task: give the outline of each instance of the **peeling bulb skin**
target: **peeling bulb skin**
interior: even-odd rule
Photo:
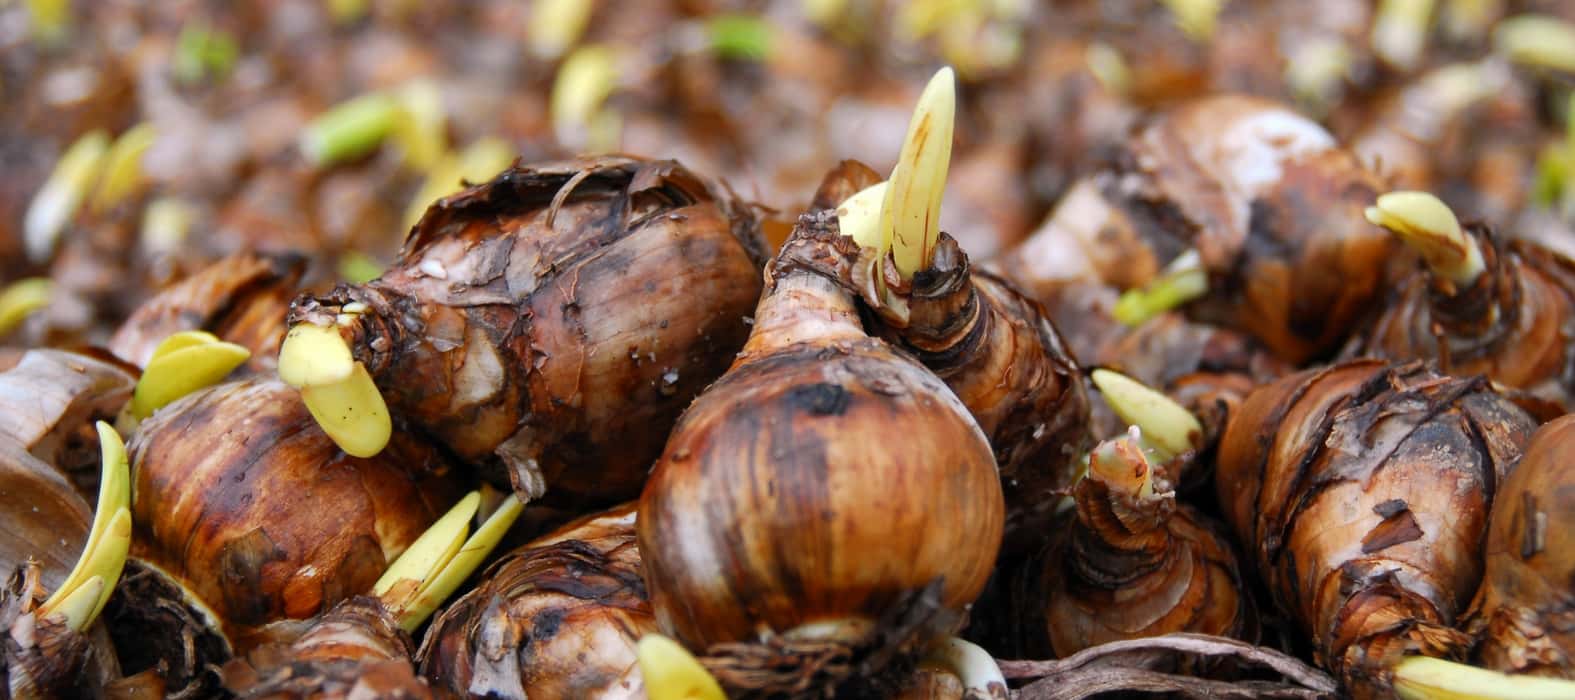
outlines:
[[[608,157],[510,168],[492,180],[436,202],[411,232],[399,260],[377,280],[297,301],[288,323],[332,328],[349,344],[353,360],[365,366],[393,415],[429,435],[496,484],[510,484],[521,497],[577,507],[634,497],[667,428],[692,397],[723,370],[748,334],[747,318],[758,296],[762,251],[754,216],[715,185],[672,162]],[[351,304],[362,305],[360,313],[341,313]]]
[[[1384,188],[1378,176],[1368,171],[1323,128],[1283,105],[1258,98],[1228,95],[1189,100],[1151,119],[1128,140],[1115,159],[1115,166],[1096,176],[1104,196],[1118,205],[1155,250],[1197,250],[1209,279],[1209,294],[1191,304],[1189,316],[1240,330],[1255,336],[1283,360],[1297,364],[1331,353],[1380,297],[1386,266],[1399,245],[1388,233],[1364,220],[1363,211]]]
[[[418,655],[421,671],[435,686],[460,695],[528,696],[534,700],[564,700],[620,691],[627,671],[636,664],[636,647],[641,638],[657,630],[641,577],[640,554],[635,541],[635,506],[631,503],[578,519],[503,556],[486,570],[480,583],[433,619]]]
[[[1566,416],[1543,425],[1533,436],[1520,463],[1498,489],[1486,536],[1484,581],[1468,614],[1465,629],[1479,640],[1473,660],[1480,665],[1503,673],[1575,679],[1575,631],[1560,621],[1575,607],[1575,542],[1575,457],[1575,417]]]
[[[1464,227],[1464,236],[1480,251],[1483,272],[1466,285],[1419,267],[1400,283],[1396,296],[1348,348],[1345,354],[1401,360],[1422,359],[1436,361],[1441,370],[1460,376],[1483,375],[1509,389],[1568,410],[1575,408],[1575,377],[1566,370],[1575,354],[1575,265],[1560,254],[1527,241],[1506,240],[1479,223]]]
[[[887,670],[901,667],[936,639],[952,633],[989,578],[1004,527],[1004,500],[989,442],[965,407],[933,373],[863,330],[855,296],[816,269],[814,260],[827,242],[850,241],[834,231],[835,211],[806,213],[770,267],[751,338],[732,368],[693,403],[676,426],[642,496],[637,529],[648,591],[661,631],[693,650],[708,650],[701,660],[729,693],[768,693],[788,687],[813,688],[818,692],[895,689]],[[828,666],[815,660],[831,653],[852,662]],[[760,667],[773,658],[800,659],[769,669]],[[890,659],[859,671],[860,659]]]
[[[133,467],[133,514],[136,526],[133,554],[159,567],[213,612],[238,653],[248,651],[262,626],[278,620],[311,618],[342,600],[366,592],[399,554],[458,498],[446,458],[405,431],[396,432],[387,449],[371,460],[347,456],[315,426],[293,389],[275,380],[255,379],[208,388],[177,401],[144,422],[129,446]]]
[[[111,358],[93,354],[50,349],[28,350],[16,365],[0,374],[0,439],[14,440],[20,448],[77,484],[83,494],[97,493],[100,469],[99,440],[94,424],[98,420],[113,421],[131,397],[136,381],[133,369]]]
[[[145,301],[116,330],[106,346],[115,355],[139,367],[146,366],[158,344],[174,333],[190,330],[210,331],[220,339],[246,347],[252,354],[246,366],[253,371],[265,371],[274,368],[283,336],[283,321],[306,267],[305,257],[244,252],[223,258]]]
[[[1460,659],[1470,647],[1472,638],[1455,628],[1479,584],[1490,499],[1520,456],[1537,423],[1522,410],[1491,390],[1485,378],[1448,378],[1418,363],[1395,364],[1362,359],[1294,374],[1253,391],[1232,417],[1220,446],[1216,477],[1221,508],[1253,561],[1264,572],[1274,598],[1311,638],[1317,658],[1357,700],[1390,696],[1391,669],[1407,654]]]
[[[395,618],[375,597],[359,596],[342,602],[315,620],[294,642],[271,644],[254,650],[247,658],[234,659],[223,667],[224,688],[240,698],[268,698],[272,700],[334,700],[365,696],[425,700],[441,697],[417,674],[411,660],[415,647],[409,635],[399,627]]]

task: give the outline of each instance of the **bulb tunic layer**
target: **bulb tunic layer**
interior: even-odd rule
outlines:
[[[1359,698],[1387,696],[1390,671],[1403,654],[1462,657],[1471,641],[1454,627],[1482,578],[1482,545],[1494,492],[1520,456],[1536,422],[1480,379],[1443,376],[1419,363],[1395,365],[1369,360],[1304,371],[1255,390],[1239,407],[1222,438],[1216,476],[1219,500],[1227,518],[1265,574],[1276,602],[1310,633],[1319,659]]]

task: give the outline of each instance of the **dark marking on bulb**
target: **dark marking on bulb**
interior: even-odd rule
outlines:
[[[828,383],[817,383],[795,388],[787,397],[791,403],[812,415],[821,416],[839,416],[845,412],[850,401],[850,394],[842,386]]]

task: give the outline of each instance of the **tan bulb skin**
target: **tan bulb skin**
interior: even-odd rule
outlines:
[[[386,567],[458,497],[446,458],[403,430],[379,457],[364,459],[346,456],[315,425],[291,388],[272,379],[254,379],[207,388],[172,403],[144,422],[129,446],[133,469],[133,514],[137,528],[133,553],[180,583],[215,615],[239,653],[249,649],[257,629],[275,620],[313,618],[343,599],[368,591]]]
[[[988,579],[1004,525],[1003,497],[987,440],[965,408],[940,379],[863,330],[855,300],[832,281],[811,270],[810,260],[826,241],[848,241],[828,228],[834,212],[806,215],[770,268],[751,338],[731,369],[690,407],[673,432],[641,499],[638,532],[653,609],[662,628],[693,650],[736,643],[735,658],[707,664],[727,688],[746,682],[726,669],[748,670],[750,644],[768,632],[787,646],[848,648],[857,657],[882,644],[917,653],[915,645],[946,633]],[[881,622],[903,617],[914,596],[939,580],[935,610],[925,610],[892,640]],[[849,678],[816,676],[805,670],[814,685],[829,688]]]

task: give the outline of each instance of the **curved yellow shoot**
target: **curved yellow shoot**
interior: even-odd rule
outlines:
[[[362,363],[354,362],[349,376],[343,381],[305,386],[300,389],[302,400],[317,423],[342,451],[350,455],[365,458],[374,456],[381,452],[391,438],[392,426],[390,414],[378,388]]]
[[[419,627],[475,570],[497,545],[523,511],[524,502],[511,494],[444,565],[425,579],[414,599],[397,615],[403,630],[412,631]]]
[[[1153,449],[1160,460],[1168,460],[1187,451],[1195,449],[1202,434],[1202,426],[1196,417],[1166,395],[1120,373],[1105,369],[1097,369],[1092,372],[1091,379],[1117,416],[1127,423],[1138,427],[1146,443]]]
[[[24,247],[29,260],[37,265],[48,260],[62,231],[78,210],[95,180],[100,163],[109,147],[109,137],[104,131],[96,130],[81,137],[62,154],[54,170],[31,201],[23,222]]]
[[[102,595],[94,597],[94,605],[85,621],[90,622],[107,600],[123,567],[130,542],[131,533],[129,464],[124,444],[118,433],[106,423],[99,421],[96,425],[100,441],[102,468],[101,481],[92,529],[77,563],[61,585],[41,606],[45,615],[51,614],[91,578],[98,577],[105,586]]]
[[[240,345],[219,341],[215,339],[168,350],[163,344],[156,350],[135,387],[129,411],[136,420],[145,419],[155,411],[192,392],[218,383],[250,358],[250,350]],[[165,350],[161,356],[158,350]]]
[[[659,634],[647,634],[638,642],[636,652],[647,696],[651,700],[725,700],[725,696],[717,680],[683,647],[671,639]]]
[[[949,68],[942,68],[932,78],[919,98],[900,154],[883,201],[880,222],[883,237],[889,239],[897,269],[905,280],[929,266],[939,235],[939,213],[946,182],[952,145],[956,100],[954,72]]]
[[[342,338],[336,328],[321,326],[311,323],[300,323],[290,329],[281,344],[278,368],[280,378],[286,383],[298,388],[342,382],[348,380],[355,365],[348,343]]]
[[[1559,679],[1506,674],[1439,659],[1413,656],[1403,660],[1395,666],[1393,686],[1398,697],[1405,700],[1567,700],[1575,697],[1575,682]]]
[[[48,305],[52,291],[52,281],[47,278],[26,278],[13,283],[0,292],[0,336],[7,334],[23,321],[26,317]]]
[[[385,94],[373,93],[354,98],[334,107],[308,124],[301,138],[300,147],[303,155],[309,163],[322,168],[362,157],[374,151],[396,127],[404,114],[397,100]]]
[[[1365,216],[1371,223],[1384,227],[1397,235],[1406,245],[1419,253],[1433,272],[1461,285],[1470,285],[1486,269],[1478,244],[1465,234],[1453,212],[1437,197],[1427,192],[1400,191],[1381,195],[1375,205],[1365,210]]]
[[[1521,15],[1499,22],[1494,31],[1494,41],[1497,52],[1520,64],[1575,73],[1575,24],[1551,16],[1539,15]]]
[[[92,620],[94,607],[106,587],[102,578],[94,576],[75,589],[47,612],[47,616],[62,616],[67,627],[78,632],[83,631]]]
[[[888,189],[888,182],[881,182],[859,191],[841,203],[837,210],[839,229],[842,235],[849,236],[862,247],[875,248],[882,257],[890,246],[891,240],[882,234],[886,231],[880,226],[881,209]]]
[[[1112,315],[1117,321],[1130,326],[1136,326],[1158,315],[1206,295],[1208,291],[1208,278],[1197,250],[1189,250],[1172,261],[1161,275],[1142,288],[1128,290],[1121,295],[1112,311]]]
[[[142,158],[154,142],[155,134],[153,126],[149,123],[141,123],[121,134],[109,148],[103,160],[99,184],[90,204],[90,209],[96,213],[103,212],[119,204],[143,186],[145,179],[141,163]]]

